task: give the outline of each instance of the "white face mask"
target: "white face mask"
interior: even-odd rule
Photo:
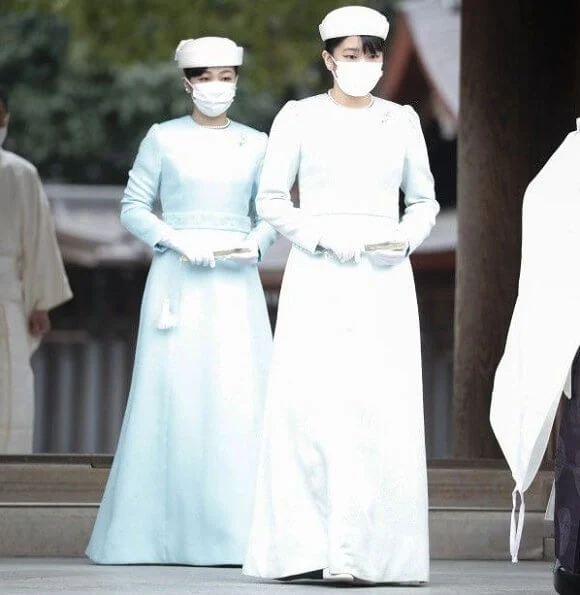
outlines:
[[[216,117],[226,112],[233,103],[236,92],[236,82],[214,81],[193,84],[187,80],[187,83],[191,89],[191,96],[195,105],[199,111],[208,117]]]
[[[0,127],[0,147],[2,146],[7,135],[8,126],[4,126],[2,127]]]
[[[358,61],[338,61],[333,58],[332,59],[336,66],[333,75],[342,91],[349,96],[360,97],[369,94],[378,82],[382,74],[382,62]]]

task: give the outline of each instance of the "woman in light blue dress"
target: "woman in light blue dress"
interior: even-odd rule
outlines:
[[[255,220],[254,196],[267,139],[265,134],[228,119],[226,113],[234,98],[238,67],[244,50],[228,39],[208,37],[181,42],[175,55],[179,66],[185,71],[184,85],[194,102],[193,115],[153,125],[142,142],[122,200],[122,223],[136,236],[154,248],[154,255],[143,298],[132,384],[115,458],[87,552],[89,559],[101,564],[184,564],[195,565],[242,564],[249,532],[265,386],[271,347],[271,331],[256,263],[276,237],[269,224]]]

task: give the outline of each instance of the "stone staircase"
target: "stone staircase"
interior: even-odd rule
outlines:
[[[90,535],[111,462],[111,456],[62,455],[0,456],[0,556],[81,557]],[[509,559],[509,527],[513,484],[510,473],[502,461],[434,461],[429,464],[430,524],[431,555],[433,559],[469,559],[494,560]],[[553,559],[553,532],[551,524],[543,520],[554,473],[543,468],[526,496],[526,521],[520,553],[520,560]]]

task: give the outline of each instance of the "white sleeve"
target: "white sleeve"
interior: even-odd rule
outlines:
[[[261,175],[268,138],[264,133],[261,141],[260,162],[257,168],[250,201],[249,210],[249,214],[252,224],[252,229],[248,235],[248,239],[254,240],[258,246],[260,257],[262,260],[268,249],[276,240],[278,235],[276,231],[270,224],[259,217],[256,208],[256,196]]]
[[[24,302],[27,316],[35,310],[50,310],[71,299],[72,295],[59,247],[48,201],[38,174],[34,168],[25,178],[25,182],[22,186],[25,209],[25,215],[23,223],[23,254],[22,269]]]
[[[290,101],[283,107],[274,120],[271,130],[261,175],[256,203],[259,216],[292,242],[313,254],[321,236],[312,217],[292,205],[290,192],[299,170],[300,156],[300,132],[301,126],[298,101]]]
[[[408,122],[407,143],[402,182],[401,187],[405,195],[405,209],[400,226],[400,230],[409,241],[410,253],[414,251],[425,239],[429,234],[433,226],[440,207],[435,198],[434,180],[430,168],[426,145],[418,115],[410,106],[404,106]]]

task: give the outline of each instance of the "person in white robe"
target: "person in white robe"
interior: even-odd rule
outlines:
[[[383,14],[369,8],[350,6],[330,12],[320,26],[324,63],[336,81],[330,92],[285,104],[273,123],[258,191],[257,212],[293,244],[283,279],[266,404],[263,439],[252,528],[243,572],[256,577],[289,579],[314,578],[343,583],[426,582],[429,577],[428,512],[419,321],[410,255],[429,234],[439,210],[420,121],[414,110],[370,95],[382,73],[383,56],[389,25]],[[297,178],[301,205],[294,208],[289,192]],[[401,219],[399,212],[399,189],[405,193],[405,208]]]
[[[49,311],[71,299],[72,295],[57,242],[48,201],[36,169],[31,163],[14,153],[1,148],[7,135],[9,118],[7,93],[0,89],[0,454],[14,454],[31,453],[33,449],[34,409],[34,382],[30,359],[43,337],[50,329]]]
[[[522,221],[522,250],[518,294],[503,354],[495,375],[490,414],[491,425],[515,480],[510,538],[512,561],[517,562],[525,515],[525,493],[535,478],[545,452],[563,392],[572,401],[564,405],[556,458],[556,553],[561,562],[565,562],[564,570],[555,573],[555,581],[576,583],[568,590],[558,591],[562,593],[580,593],[580,454],[580,384],[577,370],[573,379],[571,373],[580,342],[580,277],[576,273],[580,241],[579,223],[580,217],[580,119],[576,131],[569,133],[542,169],[530,183],[524,195]]]

